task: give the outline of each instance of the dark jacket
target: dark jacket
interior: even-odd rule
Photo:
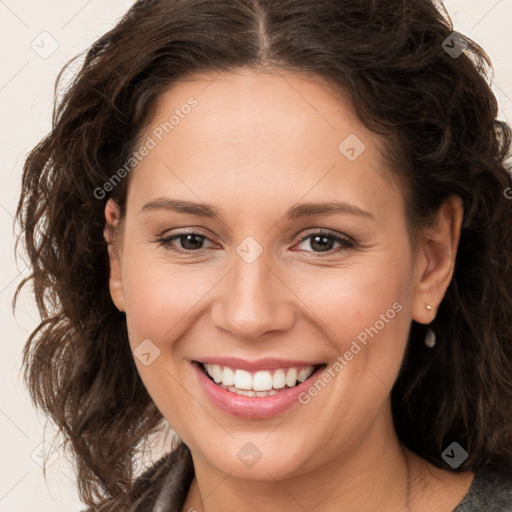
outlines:
[[[130,506],[126,512],[181,512],[184,503],[194,476],[193,466],[190,451],[184,444],[180,444],[176,449],[162,458],[138,478],[131,493]],[[452,512],[512,512],[512,474],[506,475],[502,472],[490,468],[486,468],[477,472],[468,491],[463,499]],[[83,512],[94,512],[92,508]]]

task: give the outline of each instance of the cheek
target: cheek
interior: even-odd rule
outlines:
[[[383,346],[389,342],[387,334],[403,332],[409,324],[401,320],[407,316],[412,269],[412,258],[406,242],[367,253],[351,256],[337,266],[332,262],[329,267],[303,263],[284,268],[279,276],[283,283],[281,300],[298,310],[297,321],[310,323],[309,328],[316,326],[328,339],[327,343],[340,355],[349,349],[354,339],[365,340],[365,332],[370,340],[375,340],[367,331],[376,332],[371,328],[376,326]],[[203,263],[172,262],[163,255],[155,255],[155,249],[144,244],[135,244],[126,248],[123,260],[123,286],[130,341],[133,347],[148,338],[159,344],[165,343],[169,349],[194,325],[190,323],[205,314],[205,308],[212,307],[213,297],[225,294],[224,300],[236,300],[221,281],[228,268]],[[398,302],[402,311],[396,315],[397,306]],[[280,293],[277,286],[275,293]]]
[[[411,287],[413,272],[412,258],[406,245],[399,250],[378,252],[365,259],[363,263],[317,276],[314,282],[308,280],[294,289],[308,307],[303,311],[312,310],[317,324],[324,330],[333,360],[339,363],[332,371],[337,375],[343,370],[344,377],[338,382],[340,386],[350,382],[361,386],[360,404],[366,403],[366,397],[374,397],[391,389],[399,371],[407,342],[411,318]]]
[[[293,277],[293,290],[301,300],[329,330],[332,335],[340,336],[340,339],[351,338],[379,320],[382,314],[394,318],[396,309],[407,310],[410,299],[410,291],[412,275],[412,263],[410,258],[405,252],[400,255],[386,250],[359,258],[359,262],[336,269],[320,269],[308,274]],[[393,308],[394,303],[399,303],[400,307]]]
[[[125,305],[131,345],[135,344],[142,339],[149,338],[159,343],[176,338],[182,330],[187,321],[189,315],[194,313],[194,307],[200,307],[201,299],[205,297],[214,284],[214,280],[209,278],[212,272],[173,265],[152,258],[136,257],[127,263],[123,273],[123,284],[125,295]]]
[[[406,297],[412,273],[411,257],[405,250],[394,252],[384,250],[374,254],[364,255],[348,264],[341,263],[337,269],[333,263],[329,269],[303,263],[291,271],[285,271],[280,277],[293,291],[297,307],[310,307],[320,320],[325,319],[328,324],[358,325],[364,328],[374,316],[374,321],[398,300]],[[197,264],[172,263],[163,257],[155,257],[150,248],[140,250],[127,248],[123,262],[123,285],[127,316],[137,333],[147,329],[157,333],[160,325],[168,330],[175,327],[181,318],[196,307],[200,307],[200,303],[212,290],[225,271],[203,263]],[[290,301],[290,292],[283,286],[283,300]]]

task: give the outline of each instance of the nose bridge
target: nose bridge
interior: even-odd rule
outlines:
[[[293,323],[293,307],[290,301],[290,294],[274,273],[271,251],[264,249],[255,239],[248,237],[236,249],[237,254],[233,257],[233,267],[225,283],[220,296],[214,309],[213,320],[216,326],[230,331],[240,339],[251,339],[259,337],[270,331],[288,329]]]

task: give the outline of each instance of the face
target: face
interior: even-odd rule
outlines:
[[[428,291],[423,281],[436,263],[426,252],[413,252],[408,234],[401,190],[384,164],[377,136],[365,129],[340,99],[335,99],[324,84],[298,75],[271,75],[249,70],[181,81],[160,97],[155,115],[140,139],[149,149],[131,174],[125,215],[112,264],[111,291],[115,304],[126,313],[130,342],[141,378],[162,414],[191,450],[195,460],[241,478],[266,480],[302,474],[330,461],[335,464],[359,451],[382,445],[392,433],[389,396],[401,364],[412,318],[429,322],[422,297]],[[115,222],[116,207],[110,200],[106,210],[107,222]]]

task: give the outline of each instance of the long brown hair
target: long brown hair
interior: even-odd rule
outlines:
[[[52,131],[31,151],[24,166],[22,195],[16,212],[33,272],[24,282],[32,282],[42,321],[27,341],[24,354],[27,383],[35,402],[53,419],[75,454],[81,498],[90,505],[107,499],[121,507],[133,481],[132,464],[137,445],[163,421],[138,375],[129,346],[125,316],[114,307],[108,289],[109,262],[103,234],[105,201],[112,196],[124,210],[129,174],[106,194],[98,192],[129,159],[157,97],[177,80],[195,72],[207,72],[272,66],[319,76],[346,95],[363,123],[383,138],[387,155],[407,191],[408,222],[414,234],[425,224],[447,196],[456,193],[463,199],[465,212],[455,274],[433,324],[438,342],[434,350],[424,347],[425,326],[413,323],[402,370],[392,392],[393,417],[399,438],[410,449],[437,466],[448,469],[440,454],[454,440],[466,449],[468,457],[458,470],[475,470],[487,464],[512,467],[512,201],[506,197],[512,182],[505,163],[510,144],[510,128],[497,119],[497,102],[487,82],[491,64],[483,50],[468,38],[461,40],[466,49],[456,56],[445,47],[454,48],[451,20],[429,0],[143,0],[136,3],[116,25],[89,48],[80,70],[55,104]]]

